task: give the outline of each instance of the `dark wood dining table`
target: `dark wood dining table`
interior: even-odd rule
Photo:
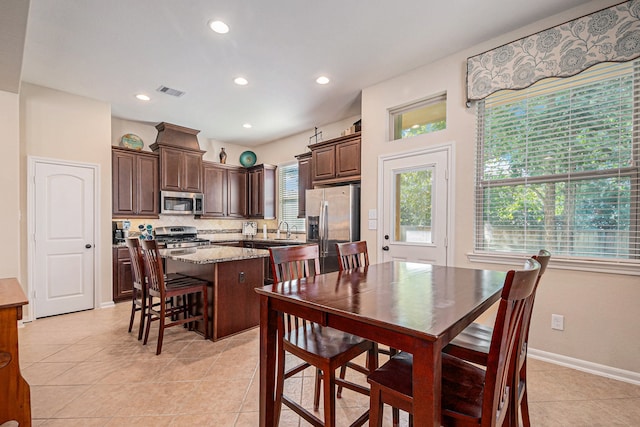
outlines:
[[[506,272],[487,270],[440,266],[400,261],[391,261],[352,270],[328,273],[280,283],[255,289],[260,295],[260,426],[274,426],[274,401],[276,366],[277,313],[290,313],[326,326],[341,330],[413,354],[413,392],[416,403],[414,410],[414,426],[441,425],[441,350],[460,332],[499,299]]]

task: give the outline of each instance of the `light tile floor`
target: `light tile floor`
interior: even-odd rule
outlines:
[[[172,328],[166,331],[162,355],[155,356],[155,330],[147,347],[137,341],[137,327],[131,335],[127,333],[130,304],[122,303],[113,308],[93,310],[36,320],[19,330],[21,371],[31,386],[32,412],[35,426],[258,426],[258,329],[252,330],[214,343],[181,328]],[[537,361],[529,360],[529,387],[531,418],[534,426],[637,426],[640,419],[640,387]],[[368,407],[368,398],[346,390],[342,399],[338,400],[338,423],[346,426]],[[311,410],[313,394],[313,371],[307,370],[304,374],[287,381],[287,394],[295,396]],[[283,411],[280,426],[303,426],[307,424],[290,411]],[[388,407],[385,411],[386,425],[391,425]],[[406,426],[406,415],[401,423]]]

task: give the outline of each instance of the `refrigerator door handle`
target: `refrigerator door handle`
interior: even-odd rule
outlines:
[[[326,256],[327,252],[327,240],[328,236],[327,223],[328,219],[327,214],[327,202],[322,200],[320,209],[319,230],[319,246],[320,256],[322,257]]]
[[[329,241],[328,236],[329,238],[328,221],[328,203],[326,200],[324,203],[324,225],[325,225],[324,229],[323,244],[324,256],[327,256],[329,251],[328,244],[329,246]]]

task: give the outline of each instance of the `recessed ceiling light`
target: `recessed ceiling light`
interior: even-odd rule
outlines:
[[[248,84],[248,80],[242,77],[238,77],[234,79],[234,82],[238,85],[246,85]]]
[[[144,94],[137,94],[136,97],[138,100],[145,101],[149,101],[150,99],[150,97]]]
[[[228,25],[221,21],[209,21],[209,27],[215,32],[221,34],[225,34],[229,32],[229,28]]]
[[[242,125],[243,127],[247,129],[252,128],[252,125],[250,123],[246,123]]]
[[[324,76],[321,76],[316,79],[316,81],[317,83],[323,85],[327,84],[331,81],[330,80],[328,77]]]

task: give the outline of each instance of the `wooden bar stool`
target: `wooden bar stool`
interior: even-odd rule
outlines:
[[[205,340],[209,338],[208,313],[207,281],[185,276],[179,277],[169,282],[165,281],[162,263],[158,253],[156,240],[145,240],[140,243],[148,283],[147,316],[144,343],[147,344],[151,321],[159,321],[159,330],[156,354],[161,354],[164,332],[165,328],[191,323],[195,321],[200,321],[204,322]],[[202,302],[201,314],[194,313],[193,304],[189,300],[194,299],[197,294],[201,294]],[[155,307],[152,301],[154,297],[159,299],[159,304]],[[167,304],[168,299],[174,300],[176,304]],[[170,318],[168,324],[166,318]]]

